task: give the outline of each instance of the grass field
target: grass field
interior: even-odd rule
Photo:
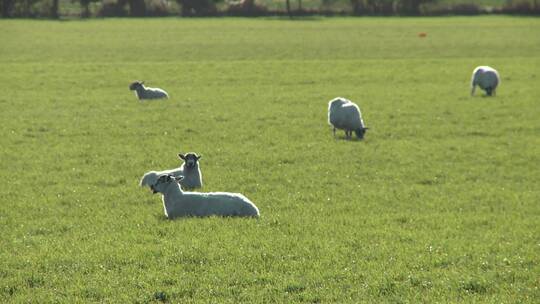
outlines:
[[[274,19],[114,19],[59,22],[0,19],[0,118],[2,122],[0,177],[4,180],[0,202],[0,302],[223,303],[410,303],[473,302],[496,303],[538,303],[540,299],[540,18],[485,17],[455,18],[376,18],[314,19],[293,21]],[[165,220],[160,197],[138,186],[139,179],[147,170],[172,168],[181,164],[175,155],[182,150],[202,153],[203,191],[241,191],[261,209],[260,220],[224,218]],[[326,121],[328,99],[345,96],[360,104],[369,131],[364,141],[335,140]],[[469,97],[469,76],[476,65],[491,65],[499,70],[503,80],[495,98]],[[168,90],[171,100],[139,103],[127,86],[135,78]]]

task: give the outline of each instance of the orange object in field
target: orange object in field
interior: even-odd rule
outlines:
[[[423,32],[421,32],[417,35],[420,37],[426,37],[427,35],[427,33]]]

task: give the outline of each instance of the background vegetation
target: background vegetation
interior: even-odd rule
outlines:
[[[445,14],[462,15],[471,15],[492,13],[517,14],[540,14],[540,2],[536,0],[477,0],[473,1],[465,0],[0,0],[0,16],[5,18],[12,17],[42,17],[57,18],[98,16],[103,17],[116,17],[171,16],[178,15],[186,17],[193,16],[276,16],[285,15],[292,16],[319,15],[441,15]]]
[[[343,18],[300,20],[228,19],[118,19],[56,22],[52,21],[0,20],[1,96],[0,178],[4,181],[0,203],[0,303],[49,302],[296,303],[423,302],[538,303],[540,299],[539,225],[540,118],[538,78],[540,74],[540,20],[532,18],[492,17],[431,18]],[[203,154],[204,191],[241,191],[258,205],[262,215],[260,220],[220,218],[165,220],[160,198],[137,185],[144,171],[179,166],[178,151],[195,151]],[[327,101],[336,96],[346,96],[359,103],[370,131],[363,142],[334,139],[326,122]],[[469,97],[469,81],[473,68],[484,63],[499,69],[503,79],[496,98]],[[139,78],[169,91],[170,100],[140,103],[128,89],[128,83]]]

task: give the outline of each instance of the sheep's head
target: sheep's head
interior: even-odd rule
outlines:
[[[357,130],[356,131],[355,133],[358,138],[359,139],[363,139],[366,132],[369,128],[361,128]]]
[[[178,155],[180,159],[184,160],[186,169],[187,168],[191,168],[195,167],[199,160],[200,159],[202,158],[202,155],[197,155],[196,153],[192,152],[189,153],[185,154],[186,155],[179,153]]]
[[[161,190],[165,189],[165,184],[171,181],[179,181],[184,177],[179,177],[175,178],[174,176],[167,174],[160,174],[155,171],[150,171],[143,175],[140,182],[140,186],[147,186],[151,189],[153,193],[162,192]]]
[[[145,81],[136,81],[134,82],[129,85],[129,89],[133,91],[133,90],[137,90],[139,88],[143,86],[144,82]]]
[[[183,176],[176,177],[170,174],[163,174],[158,177],[158,178],[155,184],[151,185],[150,186],[151,191],[152,189],[153,194],[158,193],[164,193],[165,189],[172,183],[176,184],[181,180],[183,179]]]

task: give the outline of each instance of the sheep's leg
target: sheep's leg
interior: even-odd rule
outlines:
[[[336,136],[336,129],[334,126],[333,131],[333,135],[335,139]]]
[[[473,96],[475,92],[476,85],[473,84],[471,87],[471,96]]]

